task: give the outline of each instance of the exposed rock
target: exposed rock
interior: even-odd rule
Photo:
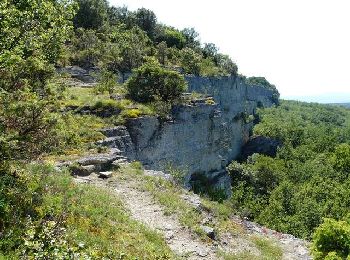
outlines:
[[[67,73],[71,75],[71,77],[78,79],[86,83],[95,83],[96,81],[96,80],[91,74],[90,76],[91,71],[89,71],[77,66],[66,66],[68,67],[60,68],[59,67],[58,72],[61,73]]]
[[[100,130],[102,134],[103,134],[107,137],[109,137],[124,136],[129,134],[126,127],[124,126],[118,126],[110,128],[105,128]]]
[[[181,195],[182,200],[183,199],[188,203],[198,210],[202,209],[201,208],[201,202],[200,197],[196,194],[185,194],[187,193]]]
[[[142,117],[127,120],[126,127],[121,126],[100,130],[107,138],[96,143],[97,145],[119,150],[118,156],[122,155],[131,160],[137,160],[143,163],[147,169],[156,170],[164,170],[171,164],[184,171],[187,175],[187,180],[191,180],[192,173],[200,173],[208,179],[211,186],[216,189],[224,191],[226,196],[230,196],[230,179],[227,173],[223,171],[230,161],[237,158],[241,151],[241,147],[247,142],[254,123],[246,119],[250,115],[254,115],[257,107],[268,107],[273,105],[274,92],[265,88],[246,84],[244,79],[238,76],[213,78],[207,77],[196,77],[188,76],[187,79],[190,92],[205,93],[205,97],[194,100],[191,104],[176,106],[172,109],[172,120],[164,122],[153,116]],[[107,158],[89,158],[79,162],[81,165],[100,164],[104,171],[106,165],[110,166],[122,164],[127,160],[121,157]],[[79,71],[75,74],[86,73]],[[214,100],[215,104],[207,101]]]
[[[207,226],[203,226],[205,225],[199,227],[202,229],[202,230],[209,238],[214,239],[215,239],[215,233],[214,228]]]
[[[127,163],[128,162],[127,159],[128,158],[122,157],[112,162],[112,166],[118,168],[122,165]]]
[[[157,177],[167,180],[173,181],[173,177],[169,174],[167,174],[162,171],[146,170],[145,169],[144,173],[146,176]]]
[[[254,122],[247,122],[246,118],[240,115],[253,115],[258,105],[268,107],[273,105],[273,92],[260,86],[247,85],[242,77],[221,77],[217,78],[201,77],[186,77],[189,85],[189,91],[194,91],[198,93],[205,93],[213,97],[215,104],[208,104],[207,98],[198,99],[191,105],[175,106],[172,111],[172,121],[162,122],[155,117],[144,117],[127,120],[127,127],[135,153],[134,159],[142,162],[148,169],[157,170],[165,170],[169,163],[185,171],[190,175],[198,171],[207,176],[212,175],[211,179],[214,186],[230,192],[230,179],[222,171],[229,162],[237,158],[241,151],[241,148],[248,139]]]
[[[107,171],[103,172],[99,172],[99,178],[105,179],[110,178],[112,177],[113,173],[112,171]]]
[[[263,154],[268,156],[275,157],[277,152],[278,147],[282,146],[282,142],[278,140],[263,136],[252,136],[247,143],[243,146],[242,151],[240,158],[240,160],[245,161],[247,158],[255,153]]]
[[[92,172],[96,171],[97,167],[94,165],[84,165],[86,166],[76,165],[74,164],[69,167],[73,175],[80,176],[89,176]]]
[[[100,165],[111,164],[117,157],[117,155],[105,154],[98,154],[96,155],[91,155],[87,157],[82,158],[77,160],[77,163],[84,166],[87,165],[96,165],[96,164]]]

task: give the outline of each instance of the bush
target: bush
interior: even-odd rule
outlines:
[[[95,88],[96,95],[97,94],[103,94],[106,92],[108,92],[110,94],[112,94],[117,83],[117,75],[112,72],[106,70],[102,70],[99,76],[99,81]]]
[[[202,56],[202,55],[197,53],[197,52],[192,49],[188,48],[185,48],[181,50],[181,65],[185,72],[188,74],[200,75]]]
[[[139,68],[134,70],[133,74],[126,83],[126,85],[130,98],[136,101],[143,103],[154,102],[152,101],[160,100],[166,102],[174,102],[179,99],[181,94],[186,90],[186,83],[183,76],[177,72],[169,70],[162,68],[158,62],[151,60],[146,63]]]
[[[337,221],[333,219],[325,219],[324,223],[319,226],[316,230],[313,237],[313,244],[312,248],[315,259],[344,259],[349,258],[350,248],[350,225],[349,221]]]

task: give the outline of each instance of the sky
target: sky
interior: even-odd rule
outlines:
[[[268,81],[277,86],[282,98],[291,98],[309,101],[330,102],[350,102],[350,14],[350,0],[217,0],[213,1],[185,0],[110,0],[110,4],[117,6],[127,5],[131,11],[143,7],[153,10],[157,16],[159,22],[181,29],[188,27],[193,27],[199,32],[202,43],[207,42],[215,43],[219,48],[220,52],[227,54],[238,64],[239,72],[247,76],[264,76]]]

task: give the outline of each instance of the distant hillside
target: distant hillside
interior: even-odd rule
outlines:
[[[347,107],[345,108],[350,108],[350,103],[330,103],[330,105],[338,106]]]
[[[282,98],[288,100],[294,100],[306,102],[311,102],[327,104],[339,104],[348,103],[350,100],[350,94],[348,93],[327,93],[319,94],[315,93],[314,95],[292,96],[283,96],[282,94]]]

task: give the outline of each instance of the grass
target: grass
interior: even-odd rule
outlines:
[[[67,87],[65,91],[65,98],[61,100],[61,105],[66,106],[71,106],[78,107],[89,106],[95,110],[114,109],[120,110],[120,114],[113,120],[118,123],[123,123],[126,118],[135,118],[146,115],[154,115],[156,114],[151,104],[141,104],[125,98],[118,100],[111,99],[109,94],[97,94],[93,88],[71,87]],[[122,98],[123,94],[118,93],[122,92],[120,87],[118,92],[112,94],[120,94]]]
[[[116,175],[125,179],[135,179],[136,178],[139,184],[139,189],[147,191],[154,197],[157,202],[164,206],[165,212],[168,215],[177,214],[179,218],[179,222],[201,236],[206,239],[202,232],[200,228],[200,223],[203,217],[202,217],[201,213],[184,201],[180,196],[182,191],[174,184],[168,181],[158,178],[143,175],[141,166],[138,163],[131,166],[126,166],[120,169],[120,174]]]
[[[27,167],[29,181],[25,198],[28,203],[22,205],[21,200],[14,206],[21,207],[32,217],[24,216],[19,225],[13,226],[0,241],[0,259],[151,259],[175,259],[175,257],[160,234],[149,229],[142,224],[132,219],[120,200],[112,191],[87,184],[76,184],[68,171],[58,172],[50,165],[32,164]],[[10,191],[17,192],[17,186]]]
[[[265,238],[257,237],[258,236],[254,237],[253,236],[252,240],[255,244],[258,249],[259,249],[261,253],[263,258],[261,259],[272,260],[277,260],[282,258],[282,254],[283,254],[282,250],[271,240],[269,240]]]
[[[58,115],[58,120],[57,127],[55,131],[56,136],[60,142],[57,146],[58,147],[53,149],[54,151],[49,154],[43,155],[42,157],[50,161],[68,158],[72,157],[79,156],[88,152],[91,153],[97,153],[99,148],[94,147],[93,143],[106,137],[102,134],[99,130],[103,128],[111,126],[113,122],[91,115],[81,115],[70,113],[65,113],[67,114]]]
[[[127,181],[136,181],[139,189],[146,191],[153,195],[156,201],[164,207],[165,213],[169,215],[176,214],[180,223],[194,232],[203,240],[209,240],[200,228],[201,222],[204,217],[201,211],[197,210],[186,202],[181,197],[184,191],[176,184],[160,178],[147,176],[143,175],[142,165],[136,162],[128,166],[123,166],[116,176]],[[230,255],[222,253],[224,259],[232,260],[230,259],[274,260],[281,259],[283,253],[277,244],[272,240],[263,238],[258,236],[249,236],[243,228],[230,219],[235,212],[231,204],[227,201],[220,203],[216,201],[212,201],[207,198],[201,197],[202,209],[212,216],[215,220],[212,224],[217,233],[229,233],[233,236],[242,236],[249,240],[253,243],[260,253],[259,257],[247,252],[236,255]]]
[[[67,87],[64,94],[66,98],[61,103],[65,106],[91,106],[98,102],[98,101],[105,100],[110,98],[110,96],[108,93],[104,94],[98,94],[98,95],[95,93],[93,88],[73,87]]]
[[[251,238],[251,240],[259,251],[260,254],[258,255],[252,253],[247,251],[236,254],[229,254],[222,251],[220,251],[220,256],[225,260],[248,260],[246,259],[253,260],[278,260],[282,259],[282,251],[273,241],[263,238],[255,236]]]
[[[66,173],[57,173],[49,178],[46,183],[47,187],[47,192],[44,196],[43,211],[49,211],[54,215],[62,215],[66,216],[66,223],[68,236],[68,240],[72,244],[84,244],[87,252],[91,255],[93,259],[100,259],[104,258],[113,259],[172,259],[173,255],[165,242],[164,238],[157,233],[150,230],[143,225],[131,219],[128,213],[124,208],[121,201],[111,192],[89,185],[78,185],[73,183],[71,177]]]

